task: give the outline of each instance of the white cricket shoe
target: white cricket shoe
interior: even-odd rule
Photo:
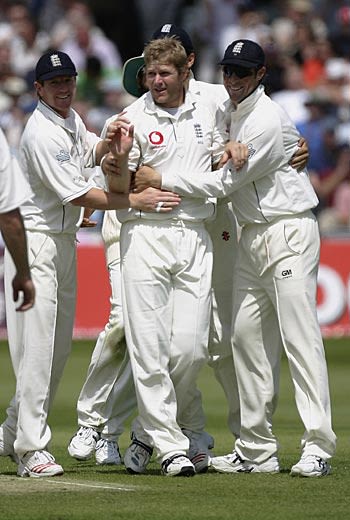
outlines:
[[[132,441],[130,445],[127,449],[124,455],[124,464],[128,472],[134,474],[141,474],[145,472],[150,460],[153,453],[153,448],[149,446],[138,440],[132,432],[131,439]]]
[[[168,476],[185,476],[187,477],[195,475],[195,468],[189,458],[181,454],[178,455],[175,455],[167,459],[162,462],[162,474]]]
[[[210,460],[210,466],[214,468],[217,472],[224,473],[241,473],[239,472],[248,473],[277,473],[280,471],[278,458],[275,455],[260,464],[244,460],[240,457],[236,451],[232,453],[224,456],[215,457]]]
[[[254,463],[251,462],[248,464],[252,466],[251,472],[254,473],[278,473],[280,472],[279,461],[277,457],[276,456],[272,456],[265,461],[259,464],[254,462]]]
[[[89,460],[95,451],[97,442],[100,438],[100,434],[92,428],[81,426],[78,430],[74,436],[72,437],[68,446],[68,452],[70,456],[79,460]]]
[[[186,437],[190,440],[189,453],[189,458],[194,465],[196,473],[204,473],[208,470],[209,462],[211,455],[210,451],[214,446],[214,441],[213,437],[206,432],[194,432],[190,430],[186,429],[182,429],[182,431]]]
[[[290,474],[293,476],[316,477],[325,476],[329,474],[331,470],[330,464],[319,456],[308,454],[310,455],[304,454],[301,458],[298,463],[292,466]]]
[[[101,438],[96,444],[95,453],[96,463],[99,465],[122,465],[122,460],[121,456],[117,442]]]
[[[61,475],[64,473],[63,469],[60,465],[56,463],[54,457],[48,452],[44,450],[39,450],[41,451],[28,452],[20,461],[18,468],[17,475],[23,477],[34,477],[38,478],[43,477],[49,477]]]
[[[17,464],[19,464],[19,459],[17,455],[14,451],[14,446],[13,448],[14,441],[15,439],[10,436],[1,424],[0,429],[0,456],[4,456],[4,457],[8,456]]]

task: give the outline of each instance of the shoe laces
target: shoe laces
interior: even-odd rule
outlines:
[[[141,454],[142,451],[136,448],[140,448],[145,451],[146,451],[149,456],[151,456],[153,453],[153,448],[140,441],[133,435],[132,438],[131,448],[132,447],[134,446],[133,452],[136,453]],[[147,456],[144,454],[143,452],[143,456]]]
[[[177,454],[179,455],[174,455],[164,461],[163,460],[162,467],[163,471],[167,472],[166,471],[170,464],[172,464],[177,458],[179,463],[183,462],[187,462],[190,464],[191,464],[190,460],[185,456],[181,454]]]
[[[116,443],[114,441],[108,440],[104,438],[100,438],[102,439],[99,439],[96,445],[96,451],[99,450],[105,450],[109,453],[118,453],[119,456],[119,450]]]
[[[94,438],[99,435],[94,429],[87,427],[80,427],[77,433],[77,436],[81,437],[82,439],[86,440],[92,437],[94,437]]]
[[[243,464],[245,462],[244,459],[242,459],[236,451],[233,451],[233,453],[229,454],[226,456],[230,463],[236,464],[237,463],[241,463]]]
[[[28,453],[23,457],[28,459],[26,460],[28,461],[32,458],[34,459],[36,463],[41,464],[54,463],[55,461],[54,457],[48,452],[44,450],[39,451],[39,450],[32,453]]]
[[[304,455],[301,457],[301,461],[307,463],[312,463],[317,464],[322,470],[327,464],[327,462],[319,456],[310,454],[306,454],[308,455]]]

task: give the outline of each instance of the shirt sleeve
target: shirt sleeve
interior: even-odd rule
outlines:
[[[165,173],[162,178],[162,188],[174,191],[181,195],[187,195],[195,197],[211,196],[221,198],[227,196],[246,185],[267,175],[282,164],[286,159],[283,151],[282,133],[278,117],[271,116],[271,120],[268,125],[252,121],[245,127],[245,131],[240,140],[248,146],[249,158],[245,165],[237,172],[231,160],[221,169],[211,173],[197,172],[187,172]]]
[[[50,190],[56,193],[62,204],[65,204],[89,191],[94,184],[84,178],[84,161],[85,157],[73,157],[71,153],[71,147],[67,146],[67,142],[62,134],[58,134],[55,136],[45,136],[41,134],[41,138],[31,142],[30,151],[27,146],[23,152],[24,160],[32,165],[44,185]],[[32,189],[35,190],[34,184]]]
[[[17,159],[11,155],[7,142],[2,130],[0,130],[0,209],[0,213],[5,213],[17,208],[27,200],[29,199],[32,193],[28,183],[22,171],[19,166]]]

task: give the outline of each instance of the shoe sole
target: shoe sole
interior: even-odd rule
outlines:
[[[145,473],[145,471],[136,471],[132,468],[131,467],[127,467],[125,466],[126,471],[130,474],[135,475],[140,475]]]
[[[58,470],[53,472],[47,473],[38,473],[27,470],[25,470],[20,474],[16,474],[20,477],[40,478],[51,477],[63,475],[64,472],[63,469],[62,470]]]
[[[73,458],[80,461],[85,461],[90,460],[94,452],[94,450],[92,450],[90,454],[84,455],[77,454],[73,452],[68,448],[68,454]]]
[[[163,474],[168,477],[192,477],[195,475],[195,471],[193,467],[189,466],[184,466],[179,472],[174,474],[165,472]]]
[[[116,465],[122,465],[122,461],[109,460],[103,461],[97,461],[96,459],[96,465],[102,466],[105,465],[109,466]]]
[[[304,477],[302,478],[312,477],[314,478],[326,476],[330,474],[330,470],[326,470],[328,471],[322,472],[307,473],[299,472],[292,472],[291,470],[290,475],[293,477]]]

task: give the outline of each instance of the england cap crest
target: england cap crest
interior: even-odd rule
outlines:
[[[77,76],[76,68],[70,57],[66,53],[59,51],[53,51],[44,54],[37,63],[35,71],[35,77],[36,81],[44,81],[53,78],[57,76]]]

